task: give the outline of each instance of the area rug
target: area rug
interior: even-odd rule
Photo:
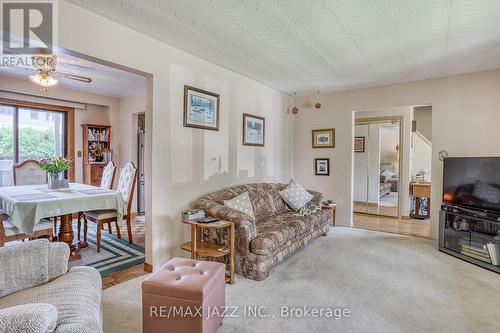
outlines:
[[[437,251],[435,247],[435,242],[423,239],[358,229],[335,227],[324,237],[318,237],[307,246],[278,265],[268,279],[259,282],[237,276],[235,284],[226,286],[226,302],[230,310],[218,332],[312,332],[316,333],[329,332],[500,332],[498,313],[500,306],[500,276]],[[146,277],[140,277],[103,290],[104,332],[141,332],[141,282]],[[349,309],[349,315],[340,318],[310,317],[312,312],[304,313],[309,309]],[[259,311],[252,311],[257,307],[261,307]],[[292,309],[298,309],[291,316]]]
[[[96,245],[96,226],[89,223],[87,239],[89,246],[80,250],[81,259],[73,262],[68,263],[70,267],[83,265],[93,267],[97,269],[103,277],[113,272],[139,264],[144,263],[145,257],[145,252],[143,247],[135,244],[129,244],[127,240],[119,238],[103,230],[101,233],[101,251],[97,254]],[[74,229],[75,239],[77,234],[76,223]]]

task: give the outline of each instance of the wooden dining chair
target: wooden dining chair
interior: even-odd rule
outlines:
[[[40,167],[39,161],[31,159],[29,159],[17,164],[13,165],[13,182],[14,186],[33,185],[46,184],[48,177],[47,173]],[[57,229],[57,225],[58,217],[52,217],[53,229],[55,232]]]
[[[132,201],[136,183],[137,173],[137,169],[133,162],[129,161],[121,170],[117,187],[117,191],[121,193],[125,207],[126,213],[123,219],[126,219],[128,236],[129,243],[133,243],[131,223],[131,211]],[[111,223],[115,222],[118,237],[121,238],[120,229],[118,223],[118,212],[114,210],[96,210],[83,213],[84,221],[84,242],[87,242],[87,228],[88,220],[97,224],[97,233],[96,238],[97,248],[97,252],[100,252],[101,231],[102,231],[104,224],[108,224],[108,231],[111,231]]]
[[[113,161],[110,161],[103,170],[100,186],[101,188],[110,190],[113,186],[114,181],[116,172],[116,167]],[[83,212],[78,212],[77,221],[77,237],[79,242],[81,238],[81,236],[80,238],[81,227],[81,220],[83,216]],[[112,233],[111,226],[111,224],[108,224],[108,229],[109,233]]]
[[[16,227],[7,222],[8,216],[0,210],[0,247],[4,246],[6,242],[15,241],[15,240],[34,239],[45,236],[52,242],[53,229],[52,228],[52,222],[47,220],[42,220],[36,224],[32,235],[30,236],[27,234],[22,232]]]
[[[13,165],[13,182],[14,186],[30,185],[47,184],[47,173],[40,167],[40,163],[36,160],[29,159],[22,162],[18,164]]]

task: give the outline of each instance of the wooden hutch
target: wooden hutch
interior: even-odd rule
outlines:
[[[83,183],[95,186],[100,186],[103,170],[107,163],[112,160],[111,139],[111,126],[107,125],[82,124],[83,139],[82,143],[83,151],[82,162],[83,160]]]

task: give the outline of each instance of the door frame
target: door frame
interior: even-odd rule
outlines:
[[[380,214],[375,214],[367,212],[354,212],[354,200],[352,200],[352,213],[364,214],[369,215],[402,219],[402,214],[401,210],[402,204],[401,186],[402,166],[401,160],[402,158],[402,153],[404,150],[404,142],[403,138],[404,126],[404,116],[396,116],[392,116],[374,117],[355,119],[354,120],[353,141],[355,136],[355,125],[367,125],[379,123],[399,122],[399,148],[398,173],[398,201],[397,216],[393,216]],[[370,180],[368,172],[367,187],[367,194]],[[368,150],[368,160],[370,156],[370,150]],[[367,199],[367,208],[369,204]],[[353,184],[354,186],[354,179]],[[354,164],[354,158],[353,161]]]

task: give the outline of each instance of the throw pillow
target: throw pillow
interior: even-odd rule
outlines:
[[[255,219],[253,208],[248,192],[245,192],[229,200],[223,200],[224,206],[237,210],[246,214]]]
[[[305,204],[312,200],[314,196],[305,190],[301,185],[297,183],[292,179],[286,188],[280,192],[280,194],[283,200],[294,209],[298,210],[305,206]]]
[[[309,202],[297,211],[297,215],[302,216],[306,216],[315,212],[320,209],[319,208],[319,207],[311,201]]]

